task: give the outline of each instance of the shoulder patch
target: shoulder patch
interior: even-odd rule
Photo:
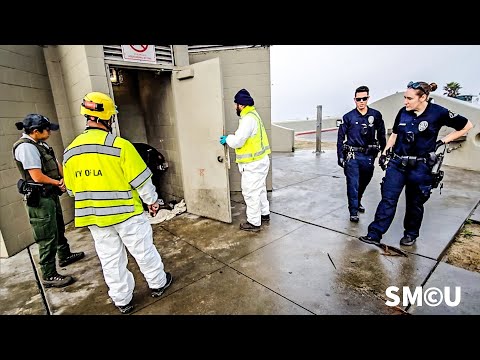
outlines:
[[[452,111],[449,110],[448,113],[449,113],[449,117],[452,118],[456,117],[457,115],[457,114],[452,112]]]

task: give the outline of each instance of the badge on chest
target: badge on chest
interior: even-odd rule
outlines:
[[[426,121],[421,121],[418,126],[419,131],[422,132],[428,128],[428,122]]]

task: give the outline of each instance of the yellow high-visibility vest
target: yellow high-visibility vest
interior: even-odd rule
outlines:
[[[75,197],[75,227],[94,225],[105,227],[120,223],[143,212],[143,208],[141,200],[136,189],[142,185],[153,175],[135,148],[128,140],[113,135],[100,129],[89,128],[75,138],[71,144],[65,149],[63,163],[64,179],[68,194]]]
[[[248,163],[262,159],[265,156],[271,153],[271,151],[266,131],[262,121],[260,117],[253,106],[246,106],[241,113],[241,117],[240,122],[247,116],[252,116],[256,119],[257,123],[257,130],[256,134],[252,137],[248,138],[242,147],[235,149],[237,163]]]

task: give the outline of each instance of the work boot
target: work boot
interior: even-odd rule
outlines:
[[[257,226],[253,225],[247,221],[248,222],[242,223],[240,225],[240,229],[246,231],[251,231],[256,232],[260,231],[260,226]]]
[[[167,272],[166,275],[166,282],[164,286],[160,288],[156,289],[151,289],[151,296],[155,298],[161,296],[164,292],[171,284],[173,281],[173,275],[172,277],[171,273]]]
[[[359,240],[366,243],[371,244],[377,245],[380,244],[380,240],[373,239],[373,238],[367,235],[365,236],[363,236],[359,237]]]
[[[269,222],[270,220],[270,215],[268,214],[266,215],[261,215],[261,222]]]
[[[350,221],[353,222],[358,222],[359,220],[359,219],[358,215],[351,215],[350,217]]]
[[[358,208],[358,210],[360,213],[364,213],[365,212],[365,208],[363,207],[364,206],[360,204]]]
[[[405,235],[400,241],[400,245],[407,246],[411,246],[415,244],[416,240],[416,238],[413,238],[409,235]]]
[[[127,314],[132,312],[134,308],[132,301],[129,304],[121,306],[117,306],[117,307],[122,314]]]
[[[77,261],[81,259],[85,256],[85,253],[83,252],[77,252],[75,253],[70,253],[67,257],[63,259],[59,259],[59,265],[60,267],[64,267]]]
[[[58,288],[66,286],[74,282],[74,281],[73,277],[61,275],[57,273],[47,278],[44,278],[42,282],[45,287],[47,288],[54,287],[58,287]]]

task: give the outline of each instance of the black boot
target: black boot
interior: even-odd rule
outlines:
[[[380,244],[380,241],[373,238],[367,235],[365,236],[358,237],[360,238],[358,239],[365,243],[377,245]]]
[[[400,241],[400,245],[407,246],[411,246],[415,244],[416,240],[416,238],[413,238],[409,235],[405,235]]]
[[[85,253],[83,252],[77,252],[75,253],[70,253],[67,257],[63,259],[59,259],[59,266],[62,267],[66,266],[75,262],[81,259],[85,256]]]
[[[242,223],[240,225],[240,229],[246,231],[250,231],[257,232],[261,230],[260,226],[257,226],[253,225],[247,221],[248,222]]]

